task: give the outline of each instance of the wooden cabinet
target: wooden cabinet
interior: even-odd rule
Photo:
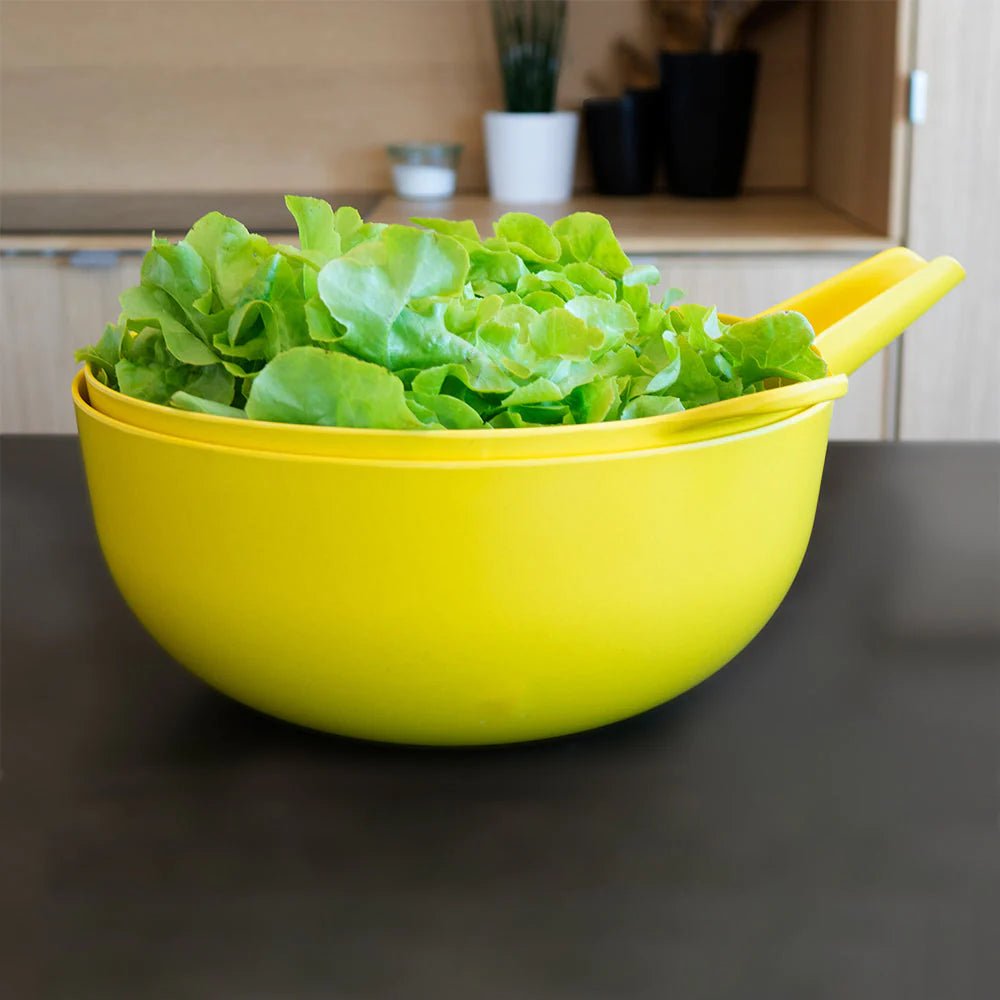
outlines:
[[[852,376],[849,395],[835,407],[832,435],[841,439],[1000,439],[1000,398],[995,389],[1000,343],[992,328],[992,302],[1000,281],[1000,3],[993,0],[814,0],[765,23],[752,40],[764,59],[745,196],[728,201],[575,197],[570,206],[552,206],[548,216],[578,209],[609,215],[632,257],[652,259],[689,299],[716,303],[727,312],[753,314],[887,246],[903,242],[924,255],[953,254],[967,267],[969,279],[892,347]],[[6,432],[54,432],[74,429],[67,389],[75,347],[95,339],[117,312],[117,294],[136,280],[139,256],[149,240],[136,234],[48,235],[0,238],[0,249],[25,254],[0,258],[3,299],[0,338],[0,428]],[[108,181],[107,143],[93,143],[93,128],[76,128],[93,117],[86,87],[87,59],[104,59],[91,45],[71,53],[45,32],[33,5],[20,5],[5,79],[19,97],[4,163],[13,156],[15,189],[49,185],[66,193],[85,188],[97,171]],[[227,182],[238,190],[319,189],[336,161],[338,183],[376,190],[386,184],[373,158],[380,147],[364,130],[327,130],[325,142],[341,144],[307,160],[317,172],[292,173],[284,144],[225,167]],[[585,95],[585,75],[607,55],[611,28],[642,39],[646,0],[579,4],[574,14],[564,100],[575,105]],[[449,85],[448,94],[428,103],[424,94],[398,104],[407,112],[454,115],[455,134],[468,139],[464,186],[482,188],[476,123],[487,98],[460,86],[468,107],[447,103],[458,91]],[[181,115],[182,133],[156,144],[189,147],[204,127],[217,154],[237,147],[219,139],[218,129],[237,128],[248,105],[241,78],[220,89],[234,113],[193,124]],[[177,181],[177,165],[135,141],[114,166],[123,190],[141,176],[154,189]],[[231,71],[185,37],[164,38],[166,60],[189,81],[200,66],[228,80]],[[452,218],[473,218],[483,231],[505,207],[468,193],[434,210]],[[102,76],[102,101],[140,102],[143,83],[118,66]],[[927,121],[911,126],[907,113],[907,81],[914,66],[929,74]],[[480,4],[428,4],[425,13],[450,24],[488,23]],[[108,24],[66,10],[84,37],[110,29],[126,37],[142,28],[111,16]],[[385,197],[369,213],[381,222],[403,221],[427,209]],[[381,30],[384,18],[367,15],[354,3],[360,22],[330,4],[323,16],[344,20],[344,31]],[[246,55],[270,60],[277,23],[258,36],[247,20]],[[51,120],[56,109],[64,157],[53,159],[51,141],[38,146],[37,120]],[[468,84],[482,80],[482,60],[463,55]],[[182,175],[181,184],[192,191],[211,174],[199,160],[195,176]],[[286,101],[291,132],[308,101]],[[122,251],[111,261],[75,253],[88,248]],[[363,155],[347,156],[343,143],[363,142]],[[238,177],[234,166],[266,172]]]
[[[105,189],[130,190],[242,191],[319,190],[328,185],[373,193],[387,186],[382,146],[392,132],[417,135],[431,123],[465,145],[459,189],[481,191],[485,183],[479,123],[481,113],[496,102],[488,9],[475,1],[418,3],[419,13],[363,3],[302,5],[316,28],[306,40],[295,35],[296,17],[269,15],[246,3],[241,17],[209,11],[242,52],[239,68],[219,60],[217,50],[179,29],[163,4],[142,5],[131,19],[63,4],[60,33],[50,33],[39,5],[21,4],[7,25],[3,84],[10,112],[5,119],[4,176],[8,193],[85,192],[99,179]],[[904,112],[914,0],[814,0],[760,21],[747,40],[761,55],[761,72],[746,174],[747,195],[734,200],[602,199],[582,195],[552,211],[592,210],[608,215],[632,256],[650,255],[690,299],[716,303],[727,312],[752,314],[905,237],[908,127]],[[58,217],[74,235],[3,236],[0,248],[26,254],[2,258],[3,326],[0,336],[0,427],[7,432],[71,431],[74,423],[67,389],[75,348],[96,338],[117,313],[117,294],[135,281],[139,255],[149,239],[117,222],[120,235],[90,234],[59,208]],[[560,98],[569,107],[591,95],[618,38],[654,55],[647,0],[597,0],[573,5]],[[360,105],[332,101],[311,77],[285,73],[282,52],[290,45],[320,45],[315,39],[344,36],[356,42],[371,35],[379,45],[357,45],[356,79],[380,81]],[[850,394],[835,407],[834,437],[873,439],[895,434],[894,358],[884,353],[851,378]],[[281,115],[262,115],[245,93],[246,67],[265,74],[277,68],[288,86],[281,96]],[[128,52],[145,36],[159,39],[157,74],[129,61],[107,64],[107,38]],[[454,218],[475,218],[482,230],[505,208],[468,194],[435,209]],[[370,214],[381,221],[402,221],[427,209],[383,198]],[[934,365],[914,353],[909,375],[924,393]],[[177,115],[149,113],[167,76]],[[420,38],[437,41],[433,73],[420,57]],[[125,146],[115,145],[122,120],[140,130]],[[125,252],[111,261],[76,254],[88,248]],[[162,153],[191,147],[206,151],[197,161]],[[289,158],[287,136],[304,136],[303,154]],[[971,33],[976,0],[962,0]],[[209,114],[202,96],[206,79],[215,97]],[[939,232],[927,231],[928,249],[940,252]],[[331,127],[317,133],[313,123],[332,114]],[[938,19],[950,0],[918,0],[939,8]],[[145,229],[149,215],[138,212],[135,229]],[[396,109],[388,116],[371,112],[383,106]],[[115,222],[106,203],[98,213]]]
[[[0,261],[0,286],[2,290],[2,339],[0,343],[0,428],[5,433],[63,433],[76,431],[69,388],[76,365],[72,357],[75,349],[98,339],[106,323],[118,318],[118,293],[138,280],[140,256],[60,254],[49,256],[4,256]]]
[[[904,336],[901,372],[900,436],[908,440],[945,439],[1000,440],[1000,393],[997,388],[1000,359],[996,298],[1000,292],[1000,4],[992,0],[920,0],[916,34],[916,66],[928,74],[927,120],[913,127],[909,207],[909,244],[921,254],[952,254],[967,268],[968,280]]]

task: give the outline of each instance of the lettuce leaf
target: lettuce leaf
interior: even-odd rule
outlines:
[[[431,360],[433,334],[422,337],[424,330],[412,308],[405,317],[404,311],[413,301],[433,296],[456,296],[463,290],[469,266],[468,254],[458,241],[448,236],[398,225],[387,227],[377,238],[357,245],[350,251],[325,265],[318,275],[318,295],[333,318],[346,328],[341,347],[363,359],[388,367],[406,367],[410,354],[415,353],[423,359],[420,366],[465,360],[454,355],[462,349],[450,341],[448,331],[442,328],[439,357]]]
[[[732,325],[719,339],[720,346],[729,352],[743,382],[749,384],[769,378],[797,381],[811,380],[823,377],[827,372],[826,363],[813,346],[815,337],[811,325],[802,314],[795,312],[776,312]]]
[[[325,351],[315,347],[299,347],[288,350],[268,363],[254,381],[246,405],[246,416],[258,420],[346,427],[417,428],[423,425],[407,406],[403,384],[397,377],[379,366],[344,354]]]
[[[588,263],[612,277],[620,279],[631,269],[631,264],[614,235],[610,222],[602,216],[587,212],[577,212],[558,221],[553,225],[552,231],[562,244],[564,260]]]
[[[827,374],[808,320],[796,312],[775,313],[727,326],[714,307],[680,303],[676,288],[654,299],[661,274],[652,264],[632,265],[605,217],[577,212],[551,224],[526,212],[507,212],[484,239],[473,222],[419,217],[409,226],[367,223],[353,207],[335,208],[321,199],[289,195],[285,201],[298,229],[298,246],[270,243],[230,217],[209,212],[176,244],[153,236],[137,286],[122,293],[118,323],[108,324],[97,342],[75,353],[105,383],[135,398],[217,416],[333,426],[426,429],[514,428],[637,418],[664,414]]]

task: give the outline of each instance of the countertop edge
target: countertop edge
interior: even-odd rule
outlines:
[[[598,211],[611,216],[625,252],[639,256],[711,254],[871,254],[895,244],[889,236],[870,232],[845,215],[834,211],[805,192],[749,194],[730,201],[677,199],[657,194],[644,199],[609,198],[581,193],[563,205],[521,207],[551,218],[575,211]],[[7,195],[0,198],[0,253],[5,255],[54,256],[85,251],[141,253],[148,249],[150,227],[130,224],[139,217],[155,222],[169,218],[172,224],[155,227],[159,236],[178,240],[186,230],[185,223],[217,204],[269,238],[284,242],[294,239],[295,228],[289,216],[286,223],[281,199],[275,195],[94,195],[58,195],[52,205],[45,196]],[[420,213],[475,219],[482,229],[511,206],[493,202],[484,194],[466,194],[438,204],[409,203],[389,195],[345,193],[326,195],[338,202],[356,204],[365,216],[377,221],[400,222]],[[32,203],[47,206],[36,218],[31,215]],[[97,227],[96,220],[110,218],[107,228]],[[67,225],[44,224],[65,217]]]

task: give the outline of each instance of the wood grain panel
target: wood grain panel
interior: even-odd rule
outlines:
[[[968,279],[904,336],[901,381],[900,434],[905,439],[1000,439],[1000,395],[997,391],[997,373],[1000,369],[1000,338],[996,331],[996,299],[1000,285],[1000,52],[1000,5],[976,0],[920,0],[917,23],[917,65],[930,74],[927,122],[914,128],[910,192],[910,243],[921,255],[953,254],[967,268]]]
[[[466,144],[459,179],[462,189],[482,190],[485,185],[481,132],[481,112],[500,105],[499,79],[487,4],[479,0],[366,0],[259,2],[248,0],[151,0],[143,2],[5,0],[1,7],[0,67],[4,97],[1,174],[7,191],[142,191],[386,190],[390,184],[383,146],[392,141],[441,138]],[[762,53],[760,99],[750,147],[747,182],[750,188],[802,188],[806,183],[810,11],[791,5],[750,40]],[[646,0],[574,0],[570,7],[560,105],[575,107],[594,93],[593,74],[615,80],[612,64],[616,40],[622,38],[654,57]]]
[[[747,155],[745,185],[748,190],[777,189],[796,190],[808,187],[811,125],[812,59],[814,32],[814,3],[790,3],[782,14],[747,35],[746,46],[761,53],[756,100]]]
[[[899,130],[902,126],[902,96],[906,83],[899,66],[906,60],[897,38],[901,9],[894,0],[865,0],[861,2],[828,1],[816,4],[815,63],[812,142],[811,189],[824,200],[880,233],[893,233],[889,223],[900,221],[893,214],[894,165],[903,154]]]
[[[785,256],[693,255],[689,256],[659,256],[647,258],[661,269],[664,290],[671,286],[684,289],[686,300],[716,304],[722,312],[743,316],[753,315],[821,281],[858,262],[859,256],[837,255]],[[889,436],[889,417],[893,408],[889,378],[890,370],[883,352],[850,377],[849,395],[835,403],[831,438],[841,440],[879,440]]]
[[[118,318],[118,293],[138,281],[140,257],[128,256],[112,267],[87,268],[70,265],[65,257],[0,259],[0,281],[2,304],[0,331],[0,429],[4,433],[76,433],[69,389],[71,378],[77,366],[72,357],[75,349],[98,339],[106,323]]]

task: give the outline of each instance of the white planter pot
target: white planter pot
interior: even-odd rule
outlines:
[[[578,127],[578,113],[570,111],[558,111],[547,113],[516,113],[491,111],[484,114],[484,132],[490,193],[494,200],[511,203],[549,203],[567,200],[572,195]]]

